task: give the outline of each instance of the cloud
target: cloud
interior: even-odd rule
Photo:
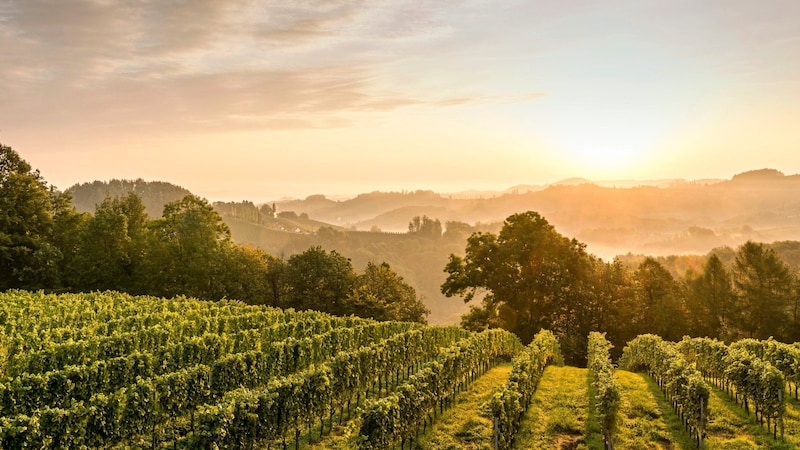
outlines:
[[[446,18],[459,3],[442,1],[374,3],[361,0],[306,0],[291,2],[275,0],[175,0],[151,1],[114,0],[10,0],[0,5],[0,61],[0,99],[4,104],[0,118],[5,127],[28,128],[112,129],[189,131],[227,129],[261,129],[345,126],[353,123],[355,113],[389,111],[412,106],[449,107],[478,102],[497,102],[489,95],[459,91],[455,94],[428,92],[410,85],[392,85],[392,76],[386,74],[387,67],[430,50],[430,46],[448,38],[454,29]]]

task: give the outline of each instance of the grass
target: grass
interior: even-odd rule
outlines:
[[[511,370],[511,364],[502,364],[490,370],[476,381],[465,391],[458,395],[455,404],[437,419],[432,428],[415,443],[414,448],[425,450],[490,450],[492,446],[493,425],[490,411],[484,406],[490,399],[495,388],[505,383]]]
[[[520,430],[515,440],[515,449],[602,449],[603,445],[598,426],[590,421],[588,370],[571,367],[562,367],[548,366],[545,371],[534,396],[530,408],[523,419]]]
[[[787,440],[774,440],[768,430],[758,424],[752,411],[749,415],[726,394],[722,391],[712,386],[709,401],[709,411],[706,443],[709,450],[769,449],[780,450],[797,449],[800,445],[797,439],[796,431],[790,431],[790,427],[797,427],[800,422],[794,422],[790,416],[786,418]],[[787,416],[791,412],[787,407]]]
[[[792,394],[785,394],[786,404],[786,409],[784,417],[785,439],[790,442],[794,443],[798,447],[800,447],[800,401],[796,400]]]
[[[694,442],[684,430],[679,418],[654,381],[647,375],[618,370],[615,375],[620,385],[621,399],[617,430],[614,441],[616,448],[638,450],[670,449],[691,450],[696,448]]]

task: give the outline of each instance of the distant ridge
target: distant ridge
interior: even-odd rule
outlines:
[[[591,185],[596,185],[597,183],[584,178],[577,177],[569,178],[555,182],[550,184],[550,186],[566,186]]]
[[[169,182],[157,181],[146,181],[140,178],[135,180],[123,179],[114,179],[107,181],[96,181],[76,184],[65,190],[73,196],[73,203],[79,212],[94,212],[96,208],[107,196],[116,197],[126,195],[131,192],[135,193],[141,198],[147,213],[150,217],[160,217],[166,204],[180,199],[192,193],[187,189]]]
[[[784,173],[779,171],[775,169],[769,169],[765,168],[765,169],[756,170],[744,172],[733,176],[731,180],[732,181],[757,180],[761,181],[768,180],[779,180],[785,178]]]

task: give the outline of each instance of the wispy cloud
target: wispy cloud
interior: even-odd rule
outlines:
[[[11,0],[0,7],[0,60],[0,98],[5,104],[0,117],[7,126],[76,126],[110,128],[231,129],[344,126],[351,122],[351,112],[388,111],[412,105],[451,106],[482,100],[482,96],[447,98],[394,85],[390,90],[376,81],[384,65],[409,54],[408,46],[444,38],[450,27],[442,18],[452,2],[436,2],[410,7],[405,1],[381,5],[358,0],[284,2],[267,0],[179,0],[148,2],[116,0]]]

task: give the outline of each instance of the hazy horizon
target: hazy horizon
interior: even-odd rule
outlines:
[[[518,184],[547,184],[575,176],[593,180],[724,179],[749,170],[773,168],[788,174],[800,173],[800,58],[800,3],[789,1],[564,2],[522,1],[395,2],[380,4],[346,0],[284,4],[266,0],[207,0],[182,4],[170,2],[11,0],[0,5],[0,96],[0,142],[15,149],[59,189],[94,180],[139,178],[172,182],[212,200],[266,200],[319,194],[349,196],[372,191],[431,190],[448,193],[469,190],[502,190]]]

